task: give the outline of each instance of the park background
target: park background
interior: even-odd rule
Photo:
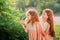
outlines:
[[[41,15],[43,9],[48,8],[52,9],[54,12],[54,28],[56,36],[55,35],[54,40],[58,40],[60,35],[60,0],[0,0],[0,40],[28,40],[28,35],[27,34],[19,23],[18,21],[22,19],[23,20],[25,20],[25,15],[28,8],[36,8],[37,12],[38,10],[39,15]]]

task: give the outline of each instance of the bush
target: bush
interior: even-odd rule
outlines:
[[[21,14],[18,10],[15,10],[15,9],[12,10],[11,8],[9,8],[9,6],[7,6],[6,2],[7,0],[0,0],[0,4],[1,6],[0,7],[1,10],[0,10],[0,40],[27,40],[28,38],[27,38],[27,33],[25,33],[24,29],[21,26],[18,22],[20,20],[20,14]],[[2,4],[2,5],[1,4]]]

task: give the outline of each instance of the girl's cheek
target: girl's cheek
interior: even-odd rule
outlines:
[[[31,15],[30,18],[31,20]]]
[[[42,18],[44,18],[44,15],[42,15]]]
[[[45,15],[42,17],[45,18]]]
[[[30,18],[30,15],[28,15],[28,18]]]
[[[44,18],[44,16],[41,17]]]
[[[29,19],[29,16],[25,17],[28,19]]]
[[[26,19],[29,20],[29,16],[27,14]]]
[[[48,19],[48,16],[47,17]]]

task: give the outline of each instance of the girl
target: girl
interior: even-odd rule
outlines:
[[[42,33],[44,36],[44,32],[43,32],[41,27],[40,26],[39,19],[37,13],[37,11],[33,9],[29,9],[27,12],[26,17],[26,26],[25,28],[23,24],[25,23],[21,20],[20,23],[23,27],[25,30],[25,32],[29,33],[28,34],[29,40],[42,40],[41,37],[42,39],[41,35]]]
[[[53,11],[50,9],[44,9],[43,12],[42,16],[41,25],[46,34],[45,38],[44,36],[43,39],[48,40],[53,40],[53,38],[55,35],[54,29],[53,16]]]

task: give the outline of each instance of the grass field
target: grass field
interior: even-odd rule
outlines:
[[[60,35],[60,25],[54,25],[54,27],[56,38],[55,36],[54,40],[58,40]]]

